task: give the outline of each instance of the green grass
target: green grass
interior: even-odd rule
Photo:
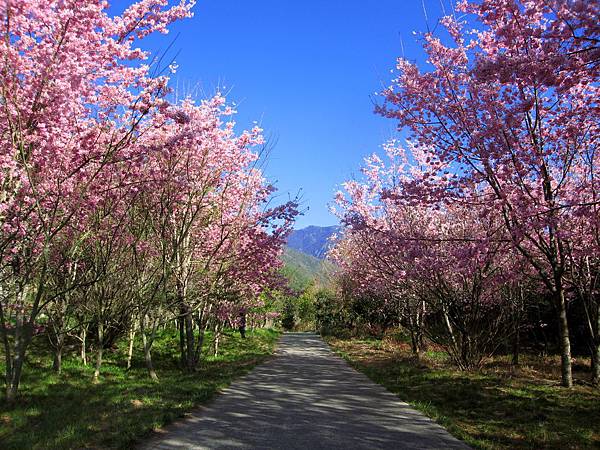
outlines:
[[[441,365],[432,358],[428,364],[415,363],[405,349],[358,339],[343,340],[329,339],[330,345],[356,368],[447,428],[453,434],[475,448],[488,449],[573,449],[600,448],[600,392],[581,383],[570,390],[562,388],[555,382],[531,377],[525,370],[520,373],[511,372],[505,367],[498,366],[479,372],[468,373],[454,370],[446,364]]]
[[[92,366],[84,367],[74,358],[67,358],[64,363],[62,376],[58,376],[51,372],[51,357],[40,348],[34,348],[25,368],[19,404],[12,408],[0,403],[0,448],[5,449],[128,448],[148,436],[152,430],[171,422],[196,406],[206,402],[235,378],[245,373],[273,352],[279,334],[272,330],[258,330],[247,333],[247,340],[240,339],[236,332],[222,340],[220,356],[207,358],[196,373],[184,373],[177,368],[178,355],[177,338],[174,332],[163,333],[156,342],[153,354],[160,382],[155,384],[148,378],[141,355],[136,355],[133,368],[128,371],[124,366],[123,347],[108,353],[99,384],[92,384]]]

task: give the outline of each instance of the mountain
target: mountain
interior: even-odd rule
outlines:
[[[309,226],[299,230],[294,230],[289,236],[287,244],[289,248],[305,253],[319,259],[324,259],[330,244],[328,240],[333,234],[340,230],[339,226],[320,227],[318,226]]]
[[[303,291],[309,284],[314,283],[321,287],[329,286],[335,266],[331,262],[321,259],[286,246],[281,260],[284,262],[283,274],[289,279],[289,287],[297,291]]]

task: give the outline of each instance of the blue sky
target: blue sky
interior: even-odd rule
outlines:
[[[282,200],[301,192],[305,214],[297,220],[297,227],[336,224],[336,218],[327,211],[334,193],[342,182],[357,174],[364,156],[378,150],[382,143],[395,135],[395,122],[373,115],[373,94],[389,83],[396,58],[403,53],[408,58],[419,61],[424,57],[412,31],[426,31],[427,25],[421,0],[197,0],[194,18],[173,24],[169,35],[152,38],[145,46],[159,55],[177,35],[169,54],[176,57],[179,68],[172,83],[184,92],[196,87],[201,95],[212,95],[219,86],[228,92],[228,100],[238,104],[238,121],[240,129],[258,121],[275,143],[265,170],[267,176],[278,188]],[[430,28],[441,14],[441,0],[424,0]],[[112,4],[118,9],[131,2],[119,0]]]

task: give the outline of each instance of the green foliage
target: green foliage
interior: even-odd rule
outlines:
[[[315,293],[314,299],[316,324],[319,330],[322,335],[345,335],[349,333],[352,326],[349,314],[341,302],[336,296],[334,292],[327,290],[320,290]]]
[[[238,333],[227,332],[222,342],[219,357],[205,357],[196,373],[182,372],[178,366],[177,331],[168,330],[160,334],[154,346],[153,355],[160,379],[159,383],[152,382],[148,377],[140,350],[136,353],[131,370],[125,370],[125,342],[121,341],[117,350],[108,352],[99,384],[92,384],[93,367],[85,367],[74,357],[66,357],[63,366],[63,374],[58,376],[52,372],[48,349],[39,342],[35,344],[29,357],[23,380],[20,402],[12,409],[5,404],[0,404],[0,447],[4,449],[126,448],[130,448],[152,430],[171,422],[196,406],[209,400],[236,377],[246,373],[273,352],[279,334],[272,330],[257,330],[248,332],[246,339],[241,339]],[[138,349],[141,343],[135,342]]]
[[[325,299],[334,298],[334,294],[330,291],[326,289],[317,289],[311,284],[302,292],[298,295],[294,296],[281,296],[279,309],[281,316],[281,325],[285,330],[314,331],[319,329],[320,311],[321,305],[328,305],[331,303]]]
[[[281,315],[281,324],[284,329],[308,331],[317,329],[317,310],[316,303],[320,293],[331,289],[332,275],[335,266],[327,260],[323,260],[287,247],[282,257],[284,264],[282,272],[288,281],[288,287],[294,292],[290,295],[279,292],[279,311]]]
[[[326,260],[322,260],[290,248],[286,248],[282,256],[282,261],[284,262],[283,275],[288,279],[290,288],[296,291],[303,291],[312,284],[324,287],[330,286],[331,282],[331,275],[334,269],[334,265],[330,262]]]
[[[311,284],[296,300],[296,313],[299,322],[304,330],[314,330],[315,328],[316,309],[315,302],[315,290]]]
[[[283,309],[281,317],[281,322],[282,326],[286,331],[290,331],[294,329],[295,323],[296,322],[295,317],[295,306],[293,301],[293,297],[285,297],[283,304]]]

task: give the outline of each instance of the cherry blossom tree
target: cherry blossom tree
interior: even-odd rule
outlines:
[[[339,215],[346,226],[345,235],[332,254],[348,274],[358,282],[359,288],[380,297],[388,297],[396,306],[401,325],[411,333],[412,348],[416,357],[422,349],[423,334],[444,347],[458,366],[467,369],[478,366],[484,357],[493,352],[501,341],[499,337],[507,331],[508,320],[505,296],[501,295],[502,287],[515,281],[515,258],[502,231],[498,217],[481,214],[481,210],[455,203],[442,205],[417,204],[405,187],[421,176],[420,167],[410,162],[419,159],[417,151],[407,152],[393,143],[386,147],[389,159],[387,164],[375,155],[367,159],[364,184],[356,181],[345,183],[346,194],[338,194]]]
[[[108,3],[95,0],[79,1],[8,1],[0,5],[0,19],[2,23],[0,82],[0,164],[2,170],[2,189],[0,193],[0,223],[2,230],[0,253],[2,272],[2,300],[0,304],[0,329],[7,359],[6,370],[7,400],[14,401],[17,392],[24,358],[40,311],[48,299],[46,291],[50,259],[57,236],[71,223],[87,219],[81,212],[93,210],[103,189],[99,181],[114,162],[132,157],[132,145],[146,118],[165,95],[166,77],[151,77],[150,66],[140,63],[149,56],[136,46],[136,42],[155,31],[166,32],[168,23],[191,15],[192,2],[183,2],[170,8],[165,0],[143,0],[133,4],[120,15],[112,18],[107,14]]]
[[[426,69],[401,58],[398,62],[398,75],[391,87],[383,92],[385,103],[377,108],[377,112],[397,121],[399,129],[407,130],[414,147],[423,157],[419,160],[426,168],[421,176],[408,182],[405,189],[416,201],[434,203],[457,201],[480,206],[483,217],[492,217],[499,211],[505,233],[514,249],[525,259],[551,294],[559,319],[563,386],[572,386],[571,359],[566,291],[569,247],[577,242],[576,254],[593,251],[593,235],[573,236],[581,228],[572,226],[573,222],[589,224],[588,231],[598,226],[596,175],[598,168],[598,71],[600,32],[597,19],[600,14],[599,2],[554,0],[548,1],[484,0],[479,2],[460,2],[456,10],[465,17],[448,16],[441,20],[449,39],[429,33],[423,34],[423,45],[428,58]],[[474,23],[480,26],[474,31],[469,31]]]
[[[193,370],[201,354],[204,329],[219,322],[219,313],[237,314],[261,306],[260,296],[279,285],[279,255],[298,211],[295,201],[270,207],[274,190],[257,167],[263,142],[260,128],[237,133],[233,119],[234,111],[220,94],[196,103],[189,98],[181,102],[169,102],[168,78],[143,61],[151,55],[138,47],[139,41],[154,32],[166,33],[171,21],[190,16],[194,1],[182,0],[170,7],[168,0],[139,0],[114,17],[108,16],[108,2],[98,0],[8,1],[0,5],[2,25],[0,76],[0,167],[3,175],[0,196],[0,332],[6,356],[6,395],[9,402],[16,399],[25,354],[34,333],[39,330],[41,311],[55,352],[55,368],[59,373],[65,337],[76,330],[85,364],[88,329],[95,332],[91,338],[96,351],[95,381],[99,381],[104,350],[125,333],[129,335],[128,368],[131,363],[135,333],[140,332],[149,376],[158,382],[150,351],[158,327],[176,319],[180,327],[182,360],[187,370]]]
[[[270,198],[273,191],[266,183],[259,171],[253,167],[259,155],[251,148],[263,144],[259,128],[238,135],[234,133],[233,109],[227,106],[224,97],[217,95],[196,105],[189,99],[177,105],[172,105],[153,117],[154,123],[138,141],[138,145],[146,147],[147,159],[144,163],[145,188],[148,192],[144,208],[151,211],[152,234],[157,245],[156,250],[162,261],[165,288],[175,291],[175,298],[170,303],[178,309],[177,315],[180,322],[182,360],[189,370],[194,370],[198,357],[202,336],[211,312],[215,312],[214,297],[216,290],[221,291],[224,278],[235,279],[238,286],[264,286],[263,272],[269,272],[283,244],[282,233],[290,228],[293,206],[289,204],[267,213],[260,212],[259,206]],[[247,277],[242,269],[244,265],[252,268]],[[196,342],[194,329],[198,326],[200,334]],[[276,219],[282,221],[281,228],[275,224]]]

